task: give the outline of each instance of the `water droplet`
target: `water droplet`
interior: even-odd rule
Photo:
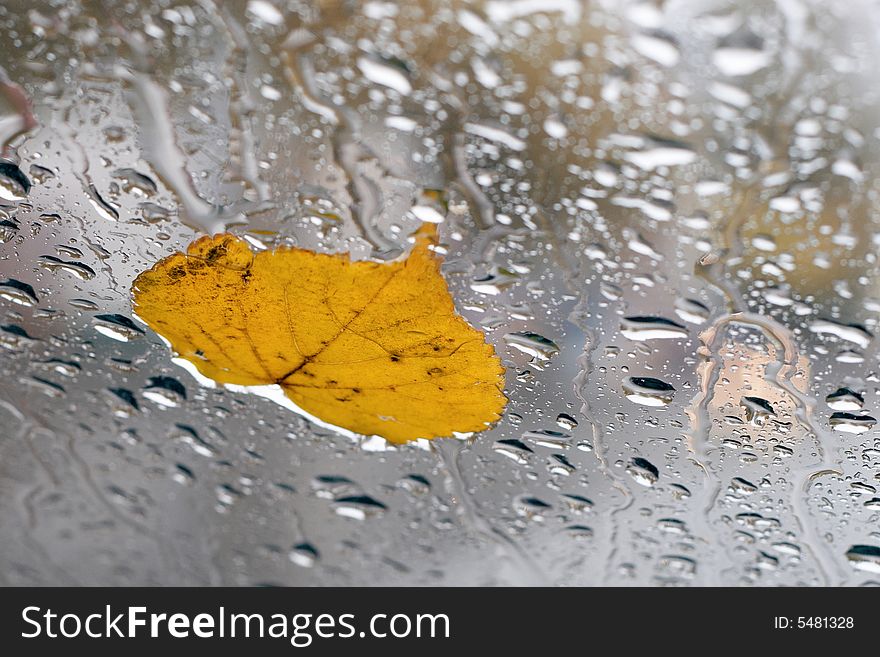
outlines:
[[[503,337],[504,342],[515,349],[530,356],[538,361],[548,361],[554,356],[559,353],[559,347],[551,340],[543,336],[536,333],[525,331],[527,332],[514,332],[505,334]]]
[[[247,6],[247,12],[266,24],[275,26],[284,24],[284,16],[274,5],[266,0],[249,0]]]
[[[662,317],[650,316],[635,316],[624,318],[621,325],[621,333],[626,337],[633,340],[641,341],[655,339],[664,339],[687,338],[687,331],[685,327],[671,320]]]
[[[398,65],[394,65],[387,61],[380,61],[366,57],[360,57],[357,61],[357,65],[365,77],[372,82],[387,87],[396,91],[403,96],[409,95],[412,91],[412,86],[404,68]]]
[[[117,314],[103,314],[94,316],[93,320],[95,330],[103,335],[122,342],[126,342],[144,335],[144,331],[134,324],[132,320],[124,316]]]
[[[846,557],[850,564],[854,569],[875,574],[880,574],[880,547],[872,545],[853,545],[846,553]]]
[[[530,447],[518,439],[502,439],[496,441],[493,446],[494,451],[511,459],[523,466],[528,463],[528,456],[534,453]]]
[[[37,296],[32,286],[15,279],[8,279],[0,283],[0,298],[4,299],[23,306],[35,306],[38,302]]]
[[[501,144],[514,151],[523,151],[526,147],[526,142],[503,129],[483,124],[467,123],[464,126],[464,130],[470,134],[478,136],[491,142],[495,142]]]
[[[776,242],[771,235],[756,235],[750,240],[753,247],[761,251],[772,252],[777,249]]]
[[[177,379],[166,376],[151,377],[142,393],[144,397],[163,407],[177,407],[186,397],[186,392],[185,388]]]
[[[590,511],[593,509],[594,505],[593,501],[580,495],[572,494],[562,494],[561,497],[570,510],[579,513],[585,513]]]
[[[571,435],[551,430],[536,430],[534,431],[529,431],[523,434],[523,440],[527,440],[539,446],[552,449],[567,449],[570,445]]]
[[[191,469],[183,464],[177,463],[171,475],[172,480],[181,485],[189,485],[195,482],[195,476]]]
[[[28,196],[31,186],[30,181],[17,165],[7,160],[0,159],[0,199],[13,202],[24,200]]]
[[[709,308],[699,301],[692,299],[678,299],[675,303],[675,311],[678,316],[685,321],[695,324],[699,324],[703,323],[708,319],[710,312]]]
[[[0,243],[6,243],[14,239],[19,231],[19,225],[13,222],[5,219],[0,219]]]
[[[750,495],[754,493],[758,490],[756,485],[745,479],[740,477],[736,477],[731,480],[730,491],[739,495]]]
[[[761,39],[746,29],[742,29],[722,39],[713,54],[712,62],[724,76],[743,76],[752,74],[768,66],[772,60],[770,54],[763,49],[763,43]]]
[[[124,402],[125,406],[115,405],[114,413],[119,417],[130,417],[130,409],[139,410],[139,405],[134,395],[131,390],[124,388],[108,388],[108,392],[112,394],[114,400],[118,400]]]
[[[539,522],[543,520],[543,514],[553,507],[536,496],[524,495],[516,498],[513,505],[515,511],[518,515],[527,519]]]
[[[593,529],[584,525],[577,524],[575,525],[566,526],[566,532],[575,539],[589,539],[593,537],[594,533]]]
[[[367,495],[363,494],[361,495],[355,495],[339,497],[334,502],[334,510],[338,515],[359,520],[363,520],[369,517],[374,517],[382,514],[387,510],[387,506],[381,502]]]
[[[650,138],[643,140],[641,150],[632,151],[625,154],[625,159],[643,170],[651,171],[660,167],[678,166],[692,163],[696,158],[696,154],[690,146],[679,141],[657,138]]]
[[[42,267],[51,271],[58,270],[68,272],[85,281],[93,279],[96,275],[95,271],[90,267],[82,263],[71,261],[65,261],[54,256],[48,255],[39,256],[38,262]]]
[[[862,396],[848,388],[843,387],[826,396],[825,401],[830,408],[836,411],[856,411],[861,409],[864,404],[864,400]]]
[[[14,350],[36,339],[31,336],[20,326],[14,324],[0,325],[0,347],[5,349]]]
[[[872,336],[864,327],[854,324],[844,324],[830,320],[821,319],[813,322],[809,325],[809,331],[822,335],[834,335],[842,340],[856,344],[862,348],[866,348],[870,343]]]
[[[565,413],[559,413],[556,420],[558,426],[568,431],[572,430],[578,426],[578,422],[571,416]]]
[[[657,483],[659,476],[659,471],[652,463],[645,459],[640,457],[633,457],[627,466],[626,471],[636,482],[643,486],[650,487]]]
[[[672,493],[675,498],[679,500],[685,500],[691,497],[691,493],[689,489],[684,486],[680,484],[671,484],[670,487]]]
[[[871,430],[878,420],[868,415],[858,415],[846,412],[834,412],[830,418],[830,423],[833,429],[840,432],[858,434],[864,433]]]
[[[123,180],[122,189],[127,192],[136,192],[143,196],[151,195],[158,192],[158,187],[155,181],[150,177],[132,168],[122,168],[116,170],[112,175]]]
[[[659,31],[655,31],[634,35],[631,40],[633,47],[637,52],[650,59],[664,66],[669,67],[674,66],[678,63],[680,56],[678,46],[674,38],[669,35]]]
[[[658,379],[650,377],[629,377],[623,381],[623,388],[625,395],[629,400],[642,405],[656,407],[666,406],[672,401],[675,393],[674,387],[667,383]]]
[[[296,565],[305,568],[312,568],[319,558],[319,552],[315,547],[308,543],[301,543],[294,546],[288,554],[289,560]]]
[[[104,199],[93,184],[88,185],[88,193],[87,197],[90,203],[100,217],[109,221],[118,221],[119,217],[119,213],[118,209]]]
[[[752,396],[742,396],[739,404],[745,409],[747,421],[754,422],[761,422],[766,416],[775,416],[776,412],[770,402],[763,398]]]

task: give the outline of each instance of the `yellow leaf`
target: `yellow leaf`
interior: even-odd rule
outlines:
[[[507,401],[503,394],[503,366],[482,334],[457,315],[436,256],[430,248],[436,239],[436,228],[428,224],[418,232],[416,244],[406,259],[391,262],[351,261],[348,254],[321,254],[289,246],[254,254],[244,240],[228,234],[199,238],[183,252],[169,256],[138,276],[132,289],[136,314],[167,340],[178,354],[194,364],[202,374],[221,383],[248,386],[278,384],[299,408],[328,423],[364,435],[378,435],[396,443],[484,430],[499,417]]]

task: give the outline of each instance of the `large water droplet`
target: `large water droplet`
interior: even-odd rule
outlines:
[[[665,406],[672,402],[675,392],[675,388],[666,382],[650,377],[629,377],[623,381],[623,388],[625,395],[629,400],[642,405],[656,407]]]

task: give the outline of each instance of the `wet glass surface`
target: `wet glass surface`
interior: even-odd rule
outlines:
[[[421,1],[51,2],[8,0],[0,6],[0,486],[0,575],[4,584],[253,584],[854,585],[880,582],[880,435],[877,431],[880,216],[877,211],[880,125],[878,7],[868,2],[580,2],[576,0]],[[421,221],[437,222],[447,255],[443,270],[460,313],[495,345],[507,369],[508,408],[498,426],[477,435],[397,446],[322,428],[263,397],[200,384],[131,310],[133,277],[203,233],[229,229],[260,249],[286,244],[384,261],[401,255]]]

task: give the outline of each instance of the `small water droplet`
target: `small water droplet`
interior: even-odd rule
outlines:
[[[387,506],[381,502],[365,494],[359,495],[352,495],[340,497],[335,500],[333,506],[336,513],[341,516],[359,520],[364,520],[369,517],[374,517],[382,514],[387,510]]]
[[[319,558],[319,552],[315,547],[308,543],[301,543],[294,546],[288,554],[289,560],[296,565],[305,568],[312,568]]]

